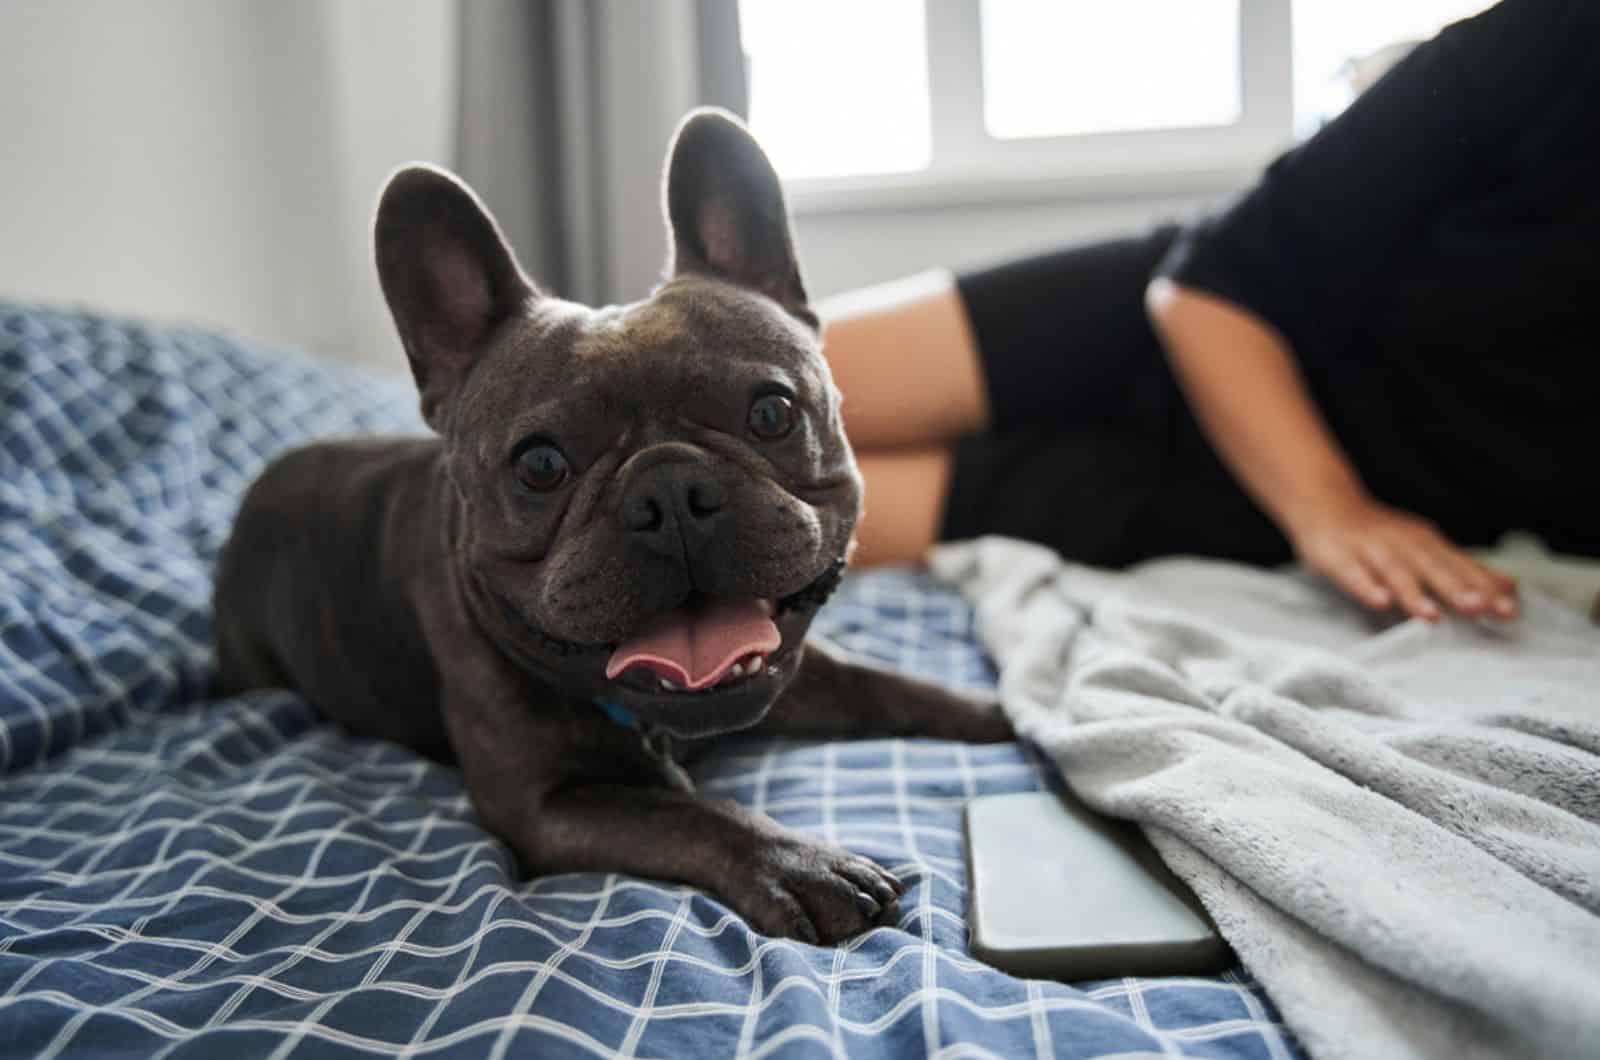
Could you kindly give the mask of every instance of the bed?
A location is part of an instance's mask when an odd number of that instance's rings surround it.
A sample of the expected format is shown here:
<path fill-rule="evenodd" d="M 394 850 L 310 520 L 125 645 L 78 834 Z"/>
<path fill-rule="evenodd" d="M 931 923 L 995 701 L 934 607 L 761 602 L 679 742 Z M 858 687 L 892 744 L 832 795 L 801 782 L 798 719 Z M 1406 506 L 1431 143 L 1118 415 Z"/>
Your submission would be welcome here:
<path fill-rule="evenodd" d="M 1300 1054 L 1264 994 L 1241 968 L 1213 978 L 1124 979 L 1068 985 L 1010 978 L 967 956 L 960 808 L 971 795 L 1039 789 L 1053 782 L 1047 766 L 1019 745 L 980 747 L 924 740 L 732 741 L 693 768 L 699 785 L 880 860 L 910 885 L 897 923 L 830 949 L 759 937 L 719 902 L 690 888 L 612 874 L 572 874 L 519 882 L 506 849 L 477 825 L 456 773 L 394 746 L 348 737 L 286 691 L 211 697 L 210 571 L 244 487 L 274 453 L 315 436 L 420 429 L 409 380 L 367 374 L 206 331 L 0 302 L 0 1040 L 12 1055 L 311 1056 L 1110 1056 L 1294 1057 Z M 852 575 L 815 627 L 849 651 L 975 689 L 993 683 L 962 598 L 914 571 Z"/>

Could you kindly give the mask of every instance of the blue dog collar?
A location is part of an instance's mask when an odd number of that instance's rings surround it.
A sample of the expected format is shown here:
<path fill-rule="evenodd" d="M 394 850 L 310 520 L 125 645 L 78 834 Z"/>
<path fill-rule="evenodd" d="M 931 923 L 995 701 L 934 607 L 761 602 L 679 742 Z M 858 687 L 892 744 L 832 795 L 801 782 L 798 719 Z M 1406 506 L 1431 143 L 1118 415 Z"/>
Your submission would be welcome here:
<path fill-rule="evenodd" d="M 597 697 L 593 701 L 594 705 L 615 724 L 621 727 L 629 729 L 639 729 L 639 723 L 634 714 L 618 702 Z"/>
<path fill-rule="evenodd" d="M 671 738 L 667 733 L 658 729 L 646 730 L 633 713 L 616 701 L 597 697 L 592 702 L 607 718 L 619 727 L 639 733 L 643 750 L 658 763 L 670 785 L 682 791 L 691 793 L 695 790 L 692 780 L 680 764 L 673 758 Z"/>

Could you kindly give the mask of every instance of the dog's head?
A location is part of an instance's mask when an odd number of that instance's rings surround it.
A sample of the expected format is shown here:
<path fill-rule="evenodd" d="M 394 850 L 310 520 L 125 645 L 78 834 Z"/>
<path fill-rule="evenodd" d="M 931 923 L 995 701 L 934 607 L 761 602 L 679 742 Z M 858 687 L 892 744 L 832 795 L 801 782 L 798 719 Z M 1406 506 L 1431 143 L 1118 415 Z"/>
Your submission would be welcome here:
<path fill-rule="evenodd" d="M 410 167 L 392 176 L 379 203 L 374 235 L 380 279 L 420 391 L 424 417 L 445 439 L 445 460 L 460 512 L 450 534 L 456 570 L 477 622 L 521 665 L 570 694 L 617 703 L 650 724 L 687 737 L 729 730 L 757 722 L 794 675 L 811 615 L 839 578 L 861 503 L 861 481 L 840 424 L 839 402 L 798 270 L 782 191 L 771 165 L 743 126 L 721 111 L 698 111 L 681 124 L 668 156 L 663 197 L 673 250 L 667 280 L 645 301 L 595 310 L 545 294 L 525 276 L 488 211 L 465 184 L 436 168 Z"/>

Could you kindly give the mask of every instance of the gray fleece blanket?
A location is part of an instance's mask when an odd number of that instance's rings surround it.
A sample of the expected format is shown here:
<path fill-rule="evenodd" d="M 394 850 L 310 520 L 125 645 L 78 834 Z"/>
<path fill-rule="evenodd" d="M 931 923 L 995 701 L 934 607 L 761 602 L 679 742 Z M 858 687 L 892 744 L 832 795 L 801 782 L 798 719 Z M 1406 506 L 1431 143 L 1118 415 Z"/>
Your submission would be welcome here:
<path fill-rule="evenodd" d="M 1371 617 L 1310 577 L 1191 559 L 1163 560 L 1117 575 L 1070 564 L 1039 546 L 993 537 L 936 549 L 932 569 L 975 602 L 981 636 L 1000 668 L 1001 699 L 1019 730 L 1054 760 L 1075 792 L 1095 809 L 1140 823 L 1169 865 L 1189 883 L 1314 1058 L 1600 1056 L 1600 633 L 1579 614 L 1547 598 L 1528 593 L 1523 618 L 1504 627 L 1453 619 L 1437 626 Z"/>

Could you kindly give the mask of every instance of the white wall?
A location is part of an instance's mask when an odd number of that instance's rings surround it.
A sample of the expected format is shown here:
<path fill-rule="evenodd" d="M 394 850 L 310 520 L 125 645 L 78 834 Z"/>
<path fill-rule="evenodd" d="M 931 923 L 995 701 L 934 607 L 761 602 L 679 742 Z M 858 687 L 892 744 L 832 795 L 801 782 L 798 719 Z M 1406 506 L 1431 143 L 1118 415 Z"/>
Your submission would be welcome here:
<path fill-rule="evenodd" d="M 455 0 L 140 0 L 16 0 L 0 5 L 0 295 L 88 305 L 151 317 L 200 321 L 326 353 L 400 366 L 402 362 L 370 265 L 368 226 L 377 188 L 390 167 L 413 158 L 450 162 L 455 108 Z"/>

